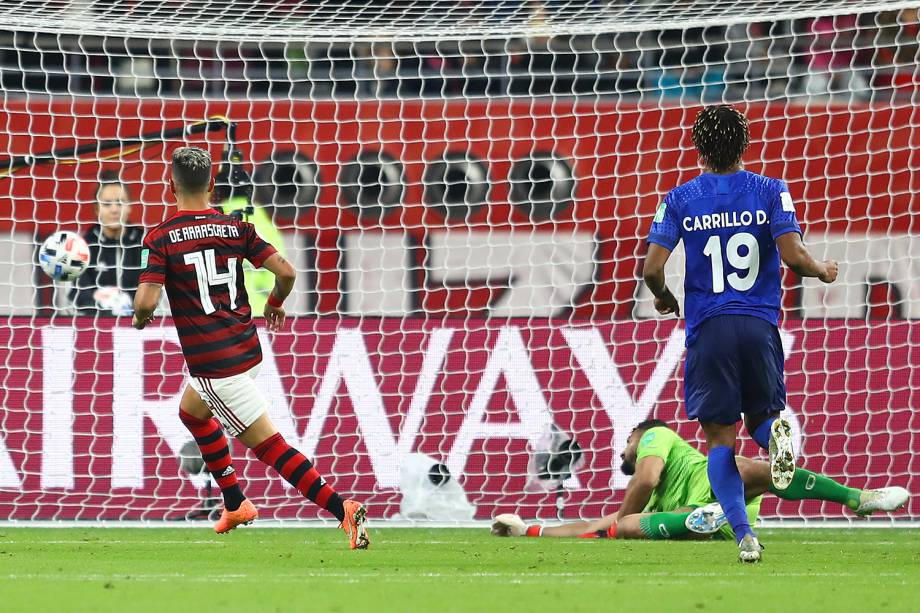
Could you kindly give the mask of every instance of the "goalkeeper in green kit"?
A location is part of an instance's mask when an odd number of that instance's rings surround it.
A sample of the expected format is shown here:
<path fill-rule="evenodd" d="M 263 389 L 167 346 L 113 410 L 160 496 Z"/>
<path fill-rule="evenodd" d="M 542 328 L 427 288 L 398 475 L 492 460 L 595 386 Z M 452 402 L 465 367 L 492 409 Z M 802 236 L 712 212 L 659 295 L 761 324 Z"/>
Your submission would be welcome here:
<path fill-rule="evenodd" d="M 718 533 L 733 539 L 733 533 L 711 489 L 707 474 L 707 458 L 661 421 L 652 419 L 642 422 L 631 433 L 623 453 L 621 471 L 631 476 L 621 508 L 615 513 L 598 520 L 574 522 L 553 527 L 529 526 L 515 514 L 502 514 L 493 518 L 492 533 L 497 536 L 523 536 L 648 539 L 707 538 Z M 744 486 L 749 522 L 755 521 L 763 494 L 768 492 L 787 500 L 820 500 L 838 503 L 863 516 L 878 511 L 890 512 L 901 508 L 910 497 L 906 489 L 899 487 L 889 487 L 873 490 L 850 488 L 827 477 L 802 469 L 796 469 L 791 484 L 784 491 L 773 488 L 769 463 L 738 456 L 736 460 Z"/>

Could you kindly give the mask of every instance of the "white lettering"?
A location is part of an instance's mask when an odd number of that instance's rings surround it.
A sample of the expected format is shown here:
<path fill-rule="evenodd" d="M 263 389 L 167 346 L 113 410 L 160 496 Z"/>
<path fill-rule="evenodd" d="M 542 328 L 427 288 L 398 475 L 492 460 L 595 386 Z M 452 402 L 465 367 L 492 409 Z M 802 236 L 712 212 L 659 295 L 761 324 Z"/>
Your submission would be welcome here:
<path fill-rule="evenodd" d="M 378 485 L 382 488 L 398 487 L 398 460 L 411 452 L 455 330 L 446 328 L 434 330 L 430 336 L 408 411 L 402 425 L 398 442 L 394 440 L 361 331 L 352 329 L 343 329 L 338 332 L 304 435 L 299 441 L 302 451 L 309 457 L 313 457 L 334 397 L 343 380 L 357 417 Z M 294 427 L 289 413 L 283 416 L 272 412 L 272 416 L 284 436 L 290 431 L 292 440 L 298 440 L 293 434 Z M 270 370 L 277 379 L 277 369 L 271 356 Z M 263 340 L 266 356 L 271 355 L 270 345 Z M 276 402 L 282 406 L 287 406 L 284 402 Z"/>
<path fill-rule="evenodd" d="M 486 440 L 495 438 L 510 439 L 527 439 L 531 445 L 537 445 L 542 434 L 554 423 L 541 387 L 532 366 L 529 355 L 521 337 L 519 328 L 512 326 L 501 327 L 494 349 L 489 357 L 465 418 L 458 432 L 446 463 L 452 475 L 463 475 L 474 440 Z M 508 394 L 521 419 L 515 423 L 494 423 L 486 420 L 486 409 L 501 375 L 505 378 Z"/>
<path fill-rule="evenodd" d="M 320 389 L 316 396 L 308 425 L 300 444 L 302 452 L 309 457 L 313 457 L 334 399 L 340 385 L 344 382 L 379 486 L 383 488 L 394 488 L 398 486 L 398 459 L 396 443 L 370 361 L 361 330 L 344 328 L 338 331 L 327 365 Z"/>
<path fill-rule="evenodd" d="M 175 327 L 149 327 L 139 332 L 129 328 L 113 328 L 113 361 L 118 369 L 117 376 L 113 377 L 113 423 L 111 488 L 139 488 L 144 486 L 144 416 L 149 417 L 176 457 L 184 443 L 192 438 L 177 416 L 179 401 L 185 386 L 181 386 L 176 394 L 158 400 L 146 400 L 142 394 L 144 379 L 144 342 L 149 341 L 173 344 L 176 352 L 180 351 Z M 203 485 L 209 477 L 197 476 L 191 480 L 199 486 Z"/>
<path fill-rule="evenodd" d="M 408 411 L 401 427 L 397 450 L 400 461 L 410 454 L 420 428 L 436 382 L 441 371 L 444 360 L 455 330 L 451 328 L 440 328 L 433 331 L 428 340 L 424 355 L 420 374 L 417 380 Z"/>
<path fill-rule="evenodd" d="M 648 417 L 664 387 L 670 379 L 684 352 L 685 331 L 681 328 L 675 327 L 655 364 L 654 370 L 637 402 L 632 397 L 623 381 L 602 337 L 597 329 L 562 328 L 562 332 L 570 348 L 612 423 L 614 428 L 613 457 L 617 459 L 625 448 L 628 436 L 633 427 Z M 616 469 L 610 486 L 616 489 L 625 488 L 629 478 Z"/>
<path fill-rule="evenodd" d="M 694 231 L 749 226 L 753 224 L 755 219 L 755 215 L 750 211 L 732 211 L 707 214 L 692 217 L 685 217 L 683 220 L 683 226 L 686 231 Z M 767 217 L 765 212 L 758 210 L 756 212 L 756 224 L 761 225 L 767 223 Z"/>
<path fill-rule="evenodd" d="M 0 434 L 0 489 L 14 489 L 18 490 L 22 488 L 22 484 L 17 470 L 14 464 L 4 441 L 4 437 Z"/>
<path fill-rule="evenodd" d="M 74 332 L 72 328 L 50 326 L 42 329 L 42 379 L 43 383 L 42 432 L 42 453 L 41 484 L 42 488 L 74 488 L 73 447 L 73 362 Z"/>

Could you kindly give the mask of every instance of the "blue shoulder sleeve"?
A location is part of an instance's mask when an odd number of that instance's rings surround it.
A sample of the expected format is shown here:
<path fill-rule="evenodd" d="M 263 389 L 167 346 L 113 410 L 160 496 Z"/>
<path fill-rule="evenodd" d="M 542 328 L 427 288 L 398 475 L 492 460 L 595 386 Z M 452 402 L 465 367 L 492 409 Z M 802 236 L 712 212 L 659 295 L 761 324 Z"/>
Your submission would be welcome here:
<path fill-rule="evenodd" d="M 674 249 L 680 240 L 680 228 L 678 218 L 677 206 L 671 192 L 667 195 L 658 208 L 651 227 L 648 242 L 658 244 L 670 250 Z"/>
<path fill-rule="evenodd" d="M 787 186 L 785 182 L 777 180 L 775 183 L 775 189 L 770 206 L 770 228 L 771 234 L 774 240 L 784 234 L 791 232 L 797 232 L 801 234 L 801 229 L 796 216 L 794 202 Z"/>

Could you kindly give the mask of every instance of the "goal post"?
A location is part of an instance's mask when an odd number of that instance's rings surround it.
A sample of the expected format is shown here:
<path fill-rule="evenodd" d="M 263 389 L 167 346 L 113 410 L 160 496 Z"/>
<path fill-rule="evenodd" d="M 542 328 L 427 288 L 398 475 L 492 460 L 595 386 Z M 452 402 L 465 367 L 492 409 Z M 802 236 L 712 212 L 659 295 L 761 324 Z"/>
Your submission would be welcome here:
<path fill-rule="evenodd" d="M 122 315 L 141 266 L 126 232 L 100 240 L 100 203 L 118 203 L 125 227 L 150 229 L 170 214 L 167 165 L 172 149 L 184 143 L 206 147 L 218 162 L 237 149 L 252 185 L 244 197 L 220 201 L 230 211 L 251 200 L 250 220 L 299 270 L 286 329 L 273 335 L 260 328 L 264 359 L 259 380 L 278 428 L 338 490 L 368 502 L 373 517 L 438 522 L 488 518 L 503 511 L 541 518 L 596 516 L 616 509 L 626 483 L 618 462 L 632 426 L 649 417 L 663 419 L 701 448 L 700 432 L 683 413 L 684 326 L 656 316 L 638 276 L 651 219 L 666 191 L 700 172 L 688 131 L 703 104 L 733 103 L 751 118 L 752 141 L 745 167 L 787 181 L 810 249 L 842 263 L 839 281 L 829 288 L 785 273 L 781 331 L 787 360 L 788 407 L 800 465 L 859 487 L 898 485 L 920 492 L 915 450 L 920 446 L 920 266 L 918 13 L 916 2 L 750 0 L 674 3 L 580 0 L 473 2 L 310 2 L 18 0 L 0 7 L 0 432 L 0 520 L 170 520 L 207 513 L 213 500 L 177 413 L 186 373 L 169 314 L 140 332 Z M 319 513 L 235 442 L 233 452 L 244 490 L 260 507 L 260 516 L 285 522 L 317 518 Z M 92 233 L 93 267 L 74 287 L 54 283 L 37 268 L 36 248 L 56 229 Z M 838 521 L 854 517 L 832 503 L 778 501 L 768 496 L 761 509 L 767 519 Z M 920 520 L 917 500 L 877 525 Z M 270 289 L 255 271 L 245 273 L 254 304 Z M 559 472 L 546 463 L 562 442 L 574 462 Z M 678 290 L 683 254 L 678 248 L 668 265 L 669 286 Z M 414 502 L 420 491 L 444 498 L 427 517 Z M 463 494 L 434 486 L 446 470 Z M 745 440 L 740 453 L 757 457 L 761 451 Z"/>

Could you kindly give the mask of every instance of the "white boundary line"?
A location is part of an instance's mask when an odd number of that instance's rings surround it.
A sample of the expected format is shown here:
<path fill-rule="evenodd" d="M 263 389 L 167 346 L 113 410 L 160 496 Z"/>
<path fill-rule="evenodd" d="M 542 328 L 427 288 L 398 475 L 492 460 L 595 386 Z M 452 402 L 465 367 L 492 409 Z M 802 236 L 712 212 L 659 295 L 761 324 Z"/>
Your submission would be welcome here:
<path fill-rule="evenodd" d="M 164 529 L 168 528 L 191 529 L 210 529 L 212 523 L 207 521 L 101 520 L 82 521 L 70 520 L 1 520 L 0 529 L 11 528 L 90 528 L 94 529 L 145 528 Z M 883 519 L 871 520 L 820 520 L 778 519 L 774 518 L 759 522 L 758 527 L 769 529 L 890 529 L 920 529 L 920 521 Z M 490 520 L 467 522 L 421 522 L 405 520 L 371 519 L 371 526 L 375 528 L 430 528 L 435 529 L 468 528 L 482 529 L 490 526 Z M 292 520 L 259 520 L 251 526 L 247 527 L 246 532 L 256 528 L 279 528 L 292 529 L 315 528 L 337 528 L 337 522 L 320 520 Z M 547 525 L 555 525 L 562 522 L 532 520 Z"/>

